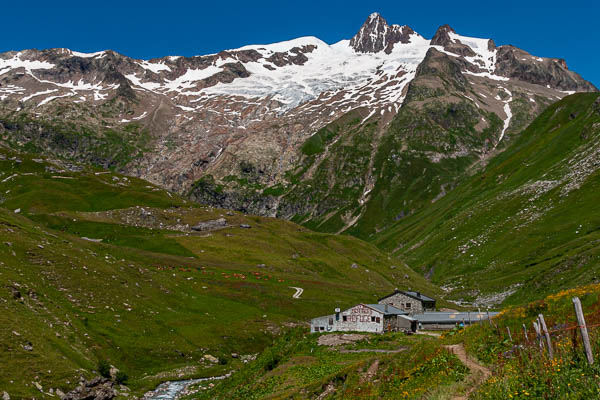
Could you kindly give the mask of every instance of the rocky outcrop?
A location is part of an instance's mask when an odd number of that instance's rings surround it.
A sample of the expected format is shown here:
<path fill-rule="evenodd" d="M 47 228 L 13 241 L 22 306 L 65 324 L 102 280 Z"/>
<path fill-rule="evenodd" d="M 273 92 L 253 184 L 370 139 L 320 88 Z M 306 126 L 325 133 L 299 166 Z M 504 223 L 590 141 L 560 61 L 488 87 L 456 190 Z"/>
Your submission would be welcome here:
<path fill-rule="evenodd" d="M 373 13 L 367 19 L 359 31 L 350 41 L 350 45 L 356 52 L 365 53 L 375 53 L 383 51 L 389 55 L 392 51 L 396 43 L 409 43 L 411 35 L 416 34 L 409 26 L 388 25 L 387 21 L 378 13 Z"/>
<path fill-rule="evenodd" d="M 431 45 L 435 45 L 443 47 L 446 51 L 462 56 L 474 57 L 476 53 L 467 45 L 460 42 L 460 40 L 451 38 L 451 33 L 455 33 L 454 29 L 448 25 L 444 25 L 439 27 L 431 41 Z"/>
<path fill-rule="evenodd" d="M 225 218 L 220 218 L 215 220 L 203 221 L 192 227 L 191 229 L 195 231 L 208 231 L 218 229 L 227 226 L 227 222 Z"/>
<path fill-rule="evenodd" d="M 117 393 L 114 387 L 114 382 L 108 378 L 97 377 L 89 381 L 82 380 L 79 385 L 74 390 L 67 393 L 61 400 L 110 400 L 116 397 Z"/>
<path fill-rule="evenodd" d="M 499 47 L 497 52 L 496 67 L 496 73 L 499 75 L 538 85 L 547 86 L 565 91 L 578 91 L 589 92 L 597 90 L 594 85 L 582 79 L 577 73 L 568 70 L 565 61 L 561 59 L 544 59 L 532 56 L 528 53 L 520 49 L 508 45 Z"/>

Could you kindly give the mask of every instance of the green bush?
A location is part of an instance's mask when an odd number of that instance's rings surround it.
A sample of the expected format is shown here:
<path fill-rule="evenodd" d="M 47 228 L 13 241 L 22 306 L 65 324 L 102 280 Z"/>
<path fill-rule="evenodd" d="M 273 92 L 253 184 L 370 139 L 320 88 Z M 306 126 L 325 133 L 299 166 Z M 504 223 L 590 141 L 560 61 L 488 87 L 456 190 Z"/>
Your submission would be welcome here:
<path fill-rule="evenodd" d="M 128 379 L 128 375 L 125 373 L 121 371 L 120 371 L 116 373 L 115 382 L 118 384 L 124 384 L 126 383 Z"/>
<path fill-rule="evenodd" d="M 106 378 L 110 378 L 110 371 L 111 367 L 108 361 L 104 359 L 98 361 L 98 372 L 101 376 Z"/>

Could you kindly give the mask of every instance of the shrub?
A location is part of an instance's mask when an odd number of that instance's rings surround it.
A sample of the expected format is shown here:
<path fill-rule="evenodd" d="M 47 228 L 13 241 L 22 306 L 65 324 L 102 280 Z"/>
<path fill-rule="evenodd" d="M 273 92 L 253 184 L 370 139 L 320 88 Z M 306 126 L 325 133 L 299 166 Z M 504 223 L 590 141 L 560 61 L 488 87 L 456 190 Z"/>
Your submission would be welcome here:
<path fill-rule="evenodd" d="M 98 361 L 98 372 L 101 376 L 106 378 L 110 378 L 110 371 L 111 367 L 108 361 L 104 359 Z"/>
<path fill-rule="evenodd" d="M 125 373 L 121 371 L 120 371 L 116 373 L 115 382 L 118 384 L 124 384 L 126 383 L 128 379 L 128 375 Z"/>

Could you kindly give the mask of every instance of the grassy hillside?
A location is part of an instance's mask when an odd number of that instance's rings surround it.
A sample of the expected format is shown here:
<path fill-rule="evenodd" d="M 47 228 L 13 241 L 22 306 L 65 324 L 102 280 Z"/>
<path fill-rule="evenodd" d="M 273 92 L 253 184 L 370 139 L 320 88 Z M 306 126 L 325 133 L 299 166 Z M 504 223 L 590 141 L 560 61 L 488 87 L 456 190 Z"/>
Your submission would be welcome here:
<path fill-rule="evenodd" d="M 400 220 L 392 227 L 379 234 L 375 244 L 400 256 L 415 269 L 450 290 L 455 299 L 491 304 L 506 299 L 506 303 L 518 303 L 542 297 L 558 290 L 597 281 L 600 271 L 600 203 L 598 199 L 600 179 L 600 102 L 598 94 L 575 94 L 552 105 L 539 117 L 502 153 L 490 160 L 489 164 L 462 181 L 456 188 L 421 211 Z"/>
<path fill-rule="evenodd" d="M 355 343 L 331 347 L 319 344 L 319 334 L 302 335 L 302 331 L 296 330 L 286 334 L 255 361 L 247 365 L 231 377 L 219 383 L 212 390 L 204 383 L 197 386 L 198 393 L 189 397 L 203 399 L 304 399 L 315 398 L 326 399 L 396 399 L 451 398 L 439 395 L 454 393 L 455 387 L 467 376 L 467 368 L 436 339 L 423 335 L 406 336 L 402 333 L 388 333 L 384 335 L 364 335 Z"/>
<path fill-rule="evenodd" d="M 454 336 L 450 336 L 447 340 L 453 342 L 464 342 L 466 349 L 473 355 L 490 366 L 494 374 L 470 398 L 480 400 L 531 399 L 586 399 L 599 398 L 600 390 L 598 383 L 600 368 L 597 361 L 600 354 L 600 336 L 597 325 L 600 321 L 600 285 L 595 284 L 559 292 L 537 301 L 521 306 L 510 307 L 494 320 L 497 328 L 484 324 L 467 329 Z M 580 298 L 589 330 L 591 343 L 595 361 L 593 365 L 589 365 L 584 354 L 580 334 L 577 328 L 577 324 L 571 299 L 575 296 Z M 540 352 L 532 325 L 539 313 L 543 313 L 548 328 L 551 332 L 554 354 L 554 358 L 550 359 L 546 350 Z M 528 337 L 526 340 L 522 327 L 522 323 L 528 327 Z M 511 329 L 513 341 L 508 338 L 507 327 Z"/>
<path fill-rule="evenodd" d="M 59 388 L 64 392 L 73 388 L 81 376 L 92 377 L 99 361 L 105 359 L 129 375 L 130 386 L 137 394 L 168 378 L 214 375 L 238 366 L 241 362 L 230 353 L 253 354 L 262 350 L 282 327 L 306 322 L 309 318 L 360 302 L 372 301 L 396 287 L 411 287 L 437 296 L 440 292 L 399 261 L 371 245 L 354 238 L 315 233 L 292 223 L 268 218 L 250 217 L 196 205 L 146 182 L 113 173 L 0 149 L 0 366 L 0 387 L 13 397 L 46 397 L 33 384 L 38 382 L 44 391 Z M 209 232 L 192 232 L 188 226 L 222 217 L 227 220 L 227 227 Z M 294 299 L 292 286 L 305 288 L 301 298 Z M 220 359 L 213 364 L 206 354 Z"/>

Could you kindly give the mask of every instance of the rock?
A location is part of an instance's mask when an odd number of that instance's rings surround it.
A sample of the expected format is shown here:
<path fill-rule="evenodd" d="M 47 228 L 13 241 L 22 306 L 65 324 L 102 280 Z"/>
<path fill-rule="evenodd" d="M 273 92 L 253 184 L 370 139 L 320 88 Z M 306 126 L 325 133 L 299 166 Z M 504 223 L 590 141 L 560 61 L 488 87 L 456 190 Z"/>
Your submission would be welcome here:
<path fill-rule="evenodd" d="M 9 395 L 5 390 L 2 394 L 2 400 L 10 400 L 10 396 Z"/>
<path fill-rule="evenodd" d="M 351 266 L 351 268 L 356 269 L 358 268 L 358 265 L 355 263 L 354 262 Z"/>
<path fill-rule="evenodd" d="M 231 353 L 231 357 L 235 359 L 239 358 L 239 354 L 235 353 Z"/>
<path fill-rule="evenodd" d="M 111 365 L 109 373 L 112 380 L 116 379 L 117 374 L 119 371 L 120 370 Z"/>
<path fill-rule="evenodd" d="M 79 386 L 62 397 L 63 400 L 111 400 L 117 396 L 116 390 L 114 388 L 114 382 L 107 378 L 97 377 L 89 381 L 82 379 Z"/>
<path fill-rule="evenodd" d="M 217 358 L 209 354 L 205 354 L 203 358 L 208 361 L 213 363 L 217 363 L 220 361 Z"/>
<path fill-rule="evenodd" d="M 33 347 L 31 343 L 29 341 L 27 344 L 23 345 L 22 346 L 25 351 L 33 351 Z"/>
<path fill-rule="evenodd" d="M 247 224 L 240 224 L 240 228 L 249 229 L 251 228 L 251 226 Z"/>
<path fill-rule="evenodd" d="M 65 396 L 64 392 L 63 392 L 59 389 L 58 388 L 55 390 L 55 394 L 60 398 L 63 399 Z"/>
<path fill-rule="evenodd" d="M 18 208 L 14 210 L 14 213 L 18 214 L 19 212 L 20 214 L 21 210 L 22 209 Z"/>
<path fill-rule="evenodd" d="M 225 213 L 227 214 L 225 215 L 230 216 L 234 216 L 234 213 L 231 211 L 229 211 Z"/>
<path fill-rule="evenodd" d="M 228 224 L 225 218 L 218 218 L 220 219 L 205 221 L 201 222 L 191 228 L 192 230 L 197 231 L 206 231 L 224 227 Z"/>
<path fill-rule="evenodd" d="M 373 13 L 367 19 L 357 34 L 351 39 L 349 44 L 355 51 L 363 53 L 375 53 L 383 51 L 387 54 L 391 53 L 396 43 L 410 43 L 410 36 L 415 32 L 408 26 L 389 25 L 385 19 L 378 13 Z"/>
<path fill-rule="evenodd" d="M 40 391 L 43 391 L 43 388 L 40 383 L 36 382 L 32 382 L 35 387 Z"/>

